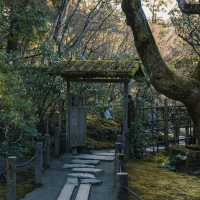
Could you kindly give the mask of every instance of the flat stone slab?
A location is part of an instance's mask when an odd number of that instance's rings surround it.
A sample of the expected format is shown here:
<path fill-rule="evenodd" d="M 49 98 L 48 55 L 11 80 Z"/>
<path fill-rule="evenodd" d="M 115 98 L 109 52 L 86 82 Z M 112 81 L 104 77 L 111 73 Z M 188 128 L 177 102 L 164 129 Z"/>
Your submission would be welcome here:
<path fill-rule="evenodd" d="M 101 184 L 104 182 L 102 180 L 96 179 L 81 179 L 80 183 L 81 181 L 81 184 L 89 184 L 96 185 Z"/>
<path fill-rule="evenodd" d="M 95 160 L 108 161 L 114 161 L 114 156 L 100 156 L 88 154 L 79 154 L 81 155 L 73 156 L 73 157 L 77 159 L 91 160 Z"/>
<path fill-rule="evenodd" d="M 82 164 L 64 164 L 63 167 L 63 169 L 67 169 L 76 168 L 95 168 L 95 166 L 94 165 Z"/>
<path fill-rule="evenodd" d="M 91 188 L 91 184 L 81 184 L 80 186 L 76 197 L 75 200 L 88 200 L 89 198 Z"/>
<path fill-rule="evenodd" d="M 68 175 L 69 177 L 73 177 L 87 179 L 96 179 L 96 176 L 92 174 L 88 173 L 69 173 Z"/>
<path fill-rule="evenodd" d="M 90 168 L 73 168 L 72 171 L 73 172 L 88 173 L 97 174 L 99 174 L 104 171 L 102 169 Z"/>
<path fill-rule="evenodd" d="M 93 155 L 102 156 L 115 156 L 115 153 L 107 152 L 92 152 Z"/>
<path fill-rule="evenodd" d="M 77 185 L 73 184 L 66 183 L 62 189 L 57 199 L 58 200 L 70 200 L 72 196 L 74 190 L 76 186 Z"/>
<path fill-rule="evenodd" d="M 77 186 L 78 186 L 79 182 L 78 178 L 74 177 L 68 177 L 67 182 L 69 184 L 73 184 Z"/>
<path fill-rule="evenodd" d="M 72 162 L 70 163 L 77 164 L 88 164 L 93 165 L 97 165 L 101 162 L 98 160 L 84 160 L 78 159 L 74 159 L 70 161 Z"/>

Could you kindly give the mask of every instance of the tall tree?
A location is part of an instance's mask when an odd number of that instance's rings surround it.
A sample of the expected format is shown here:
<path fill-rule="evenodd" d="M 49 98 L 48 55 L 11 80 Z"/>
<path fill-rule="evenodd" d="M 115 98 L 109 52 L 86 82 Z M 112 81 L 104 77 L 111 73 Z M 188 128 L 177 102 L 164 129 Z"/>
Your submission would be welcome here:
<path fill-rule="evenodd" d="M 196 76 L 192 77 L 186 77 L 180 76 L 171 70 L 164 61 L 160 53 L 153 36 L 147 20 L 141 5 L 141 0 L 122 0 L 122 8 L 126 15 L 127 20 L 127 24 L 131 27 L 134 37 L 136 47 L 139 55 L 143 63 L 144 68 L 145 72 L 148 76 L 153 86 L 160 92 L 164 94 L 170 98 L 180 101 L 185 105 L 193 121 L 194 125 L 194 132 L 195 142 L 200 146 L 200 80 Z"/>

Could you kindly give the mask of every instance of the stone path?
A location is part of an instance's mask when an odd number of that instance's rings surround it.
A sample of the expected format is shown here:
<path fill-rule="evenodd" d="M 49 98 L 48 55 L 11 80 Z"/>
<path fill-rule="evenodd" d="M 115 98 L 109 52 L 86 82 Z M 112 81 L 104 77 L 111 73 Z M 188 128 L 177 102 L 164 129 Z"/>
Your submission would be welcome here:
<path fill-rule="evenodd" d="M 46 171 L 43 180 L 44 186 L 37 189 L 31 193 L 26 195 L 22 200 L 80 200 L 115 200 L 114 193 L 115 195 L 114 188 L 114 151 L 95 151 L 90 154 L 82 154 L 74 156 L 69 154 L 65 154 L 59 161 L 53 161 L 49 170 Z"/>

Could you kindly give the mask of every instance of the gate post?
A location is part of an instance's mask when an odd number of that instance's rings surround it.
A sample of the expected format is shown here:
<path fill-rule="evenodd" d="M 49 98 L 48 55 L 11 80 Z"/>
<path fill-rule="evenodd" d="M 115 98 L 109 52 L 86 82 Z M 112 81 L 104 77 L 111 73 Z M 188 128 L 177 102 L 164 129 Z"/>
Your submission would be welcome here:
<path fill-rule="evenodd" d="M 128 143 L 129 139 L 128 126 L 128 80 L 124 82 L 124 98 L 123 105 L 124 103 L 123 108 L 123 137 L 124 147 L 126 158 L 130 157 L 129 156 L 129 141 Z"/>
<path fill-rule="evenodd" d="M 118 183 L 117 192 L 117 200 L 128 200 L 128 173 L 124 172 L 119 172 L 121 173 L 117 173 L 117 185 Z"/>
<path fill-rule="evenodd" d="M 16 200 L 16 158 L 15 156 L 11 156 L 7 158 L 7 162 L 6 166 L 7 170 L 6 169 L 7 175 L 7 200 Z"/>
<path fill-rule="evenodd" d="M 43 166 L 43 144 L 42 142 L 39 142 L 37 143 L 36 144 L 35 162 L 35 183 L 36 185 L 40 185 L 42 184 L 42 180 Z"/>

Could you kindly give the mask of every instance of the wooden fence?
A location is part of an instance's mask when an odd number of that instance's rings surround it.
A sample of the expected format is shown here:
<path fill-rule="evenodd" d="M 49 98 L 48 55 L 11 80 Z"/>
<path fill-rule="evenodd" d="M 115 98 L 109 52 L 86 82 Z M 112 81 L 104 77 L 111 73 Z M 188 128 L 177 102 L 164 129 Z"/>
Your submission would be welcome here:
<path fill-rule="evenodd" d="M 35 185 L 39 186 L 42 185 L 42 177 L 45 170 L 46 169 L 50 167 L 51 156 L 52 157 L 59 157 L 62 151 L 61 148 L 62 132 L 64 132 L 62 126 L 63 128 L 63 124 L 62 119 L 58 114 L 57 118 L 58 122 L 56 126 L 53 127 L 53 130 L 50 130 L 52 127 L 49 126 L 49 122 L 47 119 L 46 133 L 41 137 L 39 141 L 35 142 L 35 152 L 33 157 L 28 160 L 24 162 L 18 162 L 16 156 L 8 156 L 5 160 L 5 164 L 4 169 L 0 169 L 0 171 L 3 170 L 2 174 L 4 174 L 7 185 L 7 192 L 6 199 L 9 200 L 16 200 L 16 176 L 19 171 L 26 170 L 31 168 L 34 172 L 34 179 Z M 50 136 L 49 132 L 53 132 L 55 134 L 51 135 Z"/>
<path fill-rule="evenodd" d="M 167 147 L 171 144 L 178 144 L 182 143 L 187 145 L 193 141 L 193 126 L 192 121 L 184 105 L 171 100 L 165 99 L 164 103 L 156 104 L 150 104 L 142 105 L 136 102 L 136 116 L 135 123 L 140 123 L 143 127 L 143 133 L 151 139 L 148 140 L 152 142 L 151 146 L 153 152 L 159 150 L 159 146 Z"/>

